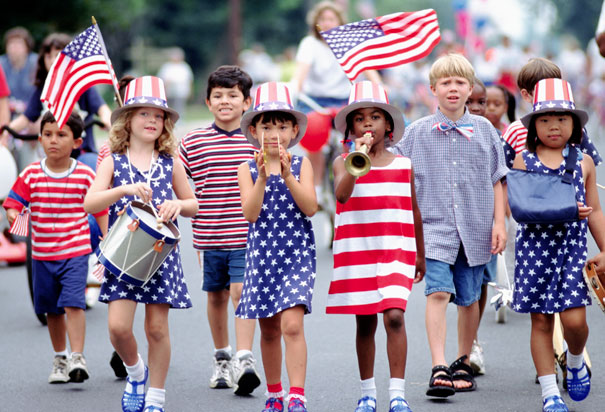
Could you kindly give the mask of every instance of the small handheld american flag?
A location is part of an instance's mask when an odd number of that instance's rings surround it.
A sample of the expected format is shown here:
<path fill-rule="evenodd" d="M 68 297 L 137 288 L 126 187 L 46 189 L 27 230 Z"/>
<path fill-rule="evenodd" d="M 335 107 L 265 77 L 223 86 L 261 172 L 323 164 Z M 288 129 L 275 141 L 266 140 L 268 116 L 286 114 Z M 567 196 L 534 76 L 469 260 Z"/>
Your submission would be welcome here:
<path fill-rule="evenodd" d="M 52 65 L 47 76 L 41 96 L 41 101 L 47 103 L 51 112 L 57 121 L 58 128 L 62 128 L 70 115 L 76 102 L 87 89 L 97 84 L 113 84 L 117 91 L 117 79 L 108 57 L 102 37 L 97 25 L 93 25 L 80 34 L 63 49 Z"/>
<path fill-rule="evenodd" d="M 30 214 L 28 209 L 24 208 L 23 210 L 15 219 L 8 232 L 14 235 L 24 237 L 28 236 L 29 230 L 29 216 Z"/>
<path fill-rule="evenodd" d="M 429 54 L 441 39 L 436 12 L 432 8 L 420 11 L 395 13 L 340 26 L 320 33 L 333 52 L 348 78 L 352 81 L 363 71 L 372 69 L 376 70 L 395 66 L 421 59 Z"/>

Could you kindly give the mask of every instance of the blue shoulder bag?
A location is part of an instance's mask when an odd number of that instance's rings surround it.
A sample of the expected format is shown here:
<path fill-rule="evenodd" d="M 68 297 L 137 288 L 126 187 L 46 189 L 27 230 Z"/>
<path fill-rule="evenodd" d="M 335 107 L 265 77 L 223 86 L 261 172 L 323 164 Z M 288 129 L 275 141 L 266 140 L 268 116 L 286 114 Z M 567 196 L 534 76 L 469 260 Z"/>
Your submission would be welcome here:
<path fill-rule="evenodd" d="M 565 165 L 565 173 L 561 176 L 539 172 L 515 169 L 511 169 L 506 176 L 508 199 L 513 218 L 519 223 L 540 224 L 553 224 L 579 221 L 579 212 L 576 197 L 576 192 L 573 180 L 574 167 L 577 160 L 577 149 L 570 145 Z"/>

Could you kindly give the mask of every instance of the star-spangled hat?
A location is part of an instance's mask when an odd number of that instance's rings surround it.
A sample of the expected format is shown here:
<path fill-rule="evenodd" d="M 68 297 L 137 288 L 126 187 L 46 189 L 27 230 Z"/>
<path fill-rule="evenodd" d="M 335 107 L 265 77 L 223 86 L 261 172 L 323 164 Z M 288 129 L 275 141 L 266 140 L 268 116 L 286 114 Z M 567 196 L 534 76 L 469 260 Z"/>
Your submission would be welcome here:
<path fill-rule="evenodd" d="M 387 93 L 381 85 L 366 80 L 353 84 L 352 89 L 350 93 L 348 105 L 341 109 L 335 117 L 335 128 L 344 133 L 347 127 L 346 120 L 347 116 L 354 111 L 361 108 L 377 107 L 389 113 L 393 121 L 392 139 L 385 137 L 384 141 L 386 147 L 394 146 L 403 136 L 405 125 L 402 113 L 398 108 L 390 104 L 388 98 Z"/>
<path fill-rule="evenodd" d="M 114 123 L 121 113 L 132 108 L 146 107 L 157 108 L 163 110 L 168 114 L 174 123 L 179 119 L 179 113 L 168 107 L 163 79 L 153 76 L 144 76 L 132 80 L 126 87 L 123 106 L 114 110 L 111 116 L 111 122 Z"/>
<path fill-rule="evenodd" d="M 260 144 L 258 140 L 254 138 L 250 132 L 249 127 L 254 117 L 261 113 L 271 111 L 277 111 L 290 113 L 296 118 L 299 129 L 297 136 L 291 140 L 288 149 L 294 146 L 301 140 L 305 133 L 307 125 L 307 118 L 305 114 L 294 109 L 291 100 L 289 88 L 283 83 L 273 82 L 268 82 L 260 85 L 256 90 L 253 109 L 247 112 L 242 116 L 241 125 L 242 132 L 251 144 L 260 149 Z"/>
<path fill-rule="evenodd" d="M 528 129 L 533 117 L 539 114 L 551 112 L 567 112 L 575 114 L 579 119 L 583 128 L 588 120 L 588 116 L 587 112 L 575 108 L 575 105 L 570 84 L 564 80 L 556 78 L 542 79 L 535 85 L 534 92 L 533 111 L 521 118 L 522 124 Z"/>

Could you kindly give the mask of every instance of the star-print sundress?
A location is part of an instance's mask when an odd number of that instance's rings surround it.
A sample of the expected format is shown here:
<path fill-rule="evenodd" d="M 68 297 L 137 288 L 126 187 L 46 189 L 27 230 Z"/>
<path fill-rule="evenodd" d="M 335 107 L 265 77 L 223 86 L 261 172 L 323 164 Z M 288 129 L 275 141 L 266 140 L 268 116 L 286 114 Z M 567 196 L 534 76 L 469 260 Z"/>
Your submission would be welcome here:
<path fill-rule="evenodd" d="M 192 306 L 182 268 L 179 249 L 178 245 L 167 258 L 146 285 L 139 287 L 119 279 L 106 269 L 100 293 L 99 300 L 106 303 L 117 299 L 129 299 L 139 303 L 170 304 L 170 308 L 188 308 Z M 173 158 L 166 155 L 160 155 L 152 166 L 150 182 L 153 190 L 153 204 L 158 208 L 165 200 L 172 199 L 172 176 Z M 113 153 L 114 164 L 113 187 L 148 181 L 148 173 L 139 171 L 134 165 L 129 165 L 128 155 Z M 109 229 L 118 217 L 117 213 L 125 207 L 130 201 L 134 200 L 134 196 L 125 196 L 109 207 Z"/>
<path fill-rule="evenodd" d="M 513 309 L 518 312 L 544 313 L 549 314 L 561 312 L 567 309 L 589 305 L 590 299 L 583 277 L 582 271 L 587 257 L 587 219 L 576 222 L 550 225 L 538 224 L 519 224 L 515 244 L 515 275 L 513 299 Z M 565 170 L 565 159 L 557 170 L 546 167 L 538 158 L 537 154 L 524 150 L 522 154 L 527 170 L 558 175 L 562 175 Z M 574 182 L 577 202 L 585 202 L 584 182 L 580 162 L 582 155 L 581 151 L 572 146 L 567 146 L 562 152 L 566 158 L 569 149 L 578 151 L 578 160 L 574 170 Z"/>
<path fill-rule="evenodd" d="M 316 260 L 315 241 L 311 221 L 299 208 L 294 201 L 281 175 L 269 175 L 267 179 L 262 207 L 258 218 L 255 223 L 250 223 L 247 241 L 246 264 L 242 294 L 236 313 L 237 317 L 250 319 L 271 317 L 284 310 L 299 305 L 303 305 L 306 313 L 311 313 L 312 294 L 316 275 Z M 302 156 L 292 156 L 291 171 L 294 177 L 299 181 L 302 162 Z M 248 163 L 254 183 L 258 175 L 256 164 L 252 159 Z"/>

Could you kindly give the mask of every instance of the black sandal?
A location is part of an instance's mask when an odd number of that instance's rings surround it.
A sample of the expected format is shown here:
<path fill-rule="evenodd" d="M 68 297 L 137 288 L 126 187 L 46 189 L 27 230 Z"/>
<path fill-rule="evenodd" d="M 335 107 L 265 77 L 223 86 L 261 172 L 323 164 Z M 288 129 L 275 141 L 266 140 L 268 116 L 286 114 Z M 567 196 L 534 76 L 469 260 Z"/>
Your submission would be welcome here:
<path fill-rule="evenodd" d="M 451 373 L 450 368 L 444 365 L 438 365 L 434 367 L 433 366 L 429 383 L 429 387 L 426 392 L 426 396 L 445 398 L 454 395 L 456 391 L 453 382 Z M 438 379 L 450 382 L 450 386 L 441 384 L 440 386 L 434 382 Z"/>
<path fill-rule="evenodd" d="M 477 386 L 473 375 L 473 371 L 471 367 L 463 362 L 467 359 L 467 355 L 464 355 L 455 361 L 450 365 L 450 369 L 452 373 L 452 380 L 455 384 L 456 381 L 463 381 L 471 383 L 471 387 L 460 388 L 456 388 L 454 384 L 455 392 L 468 392 L 476 390 Z"/>

